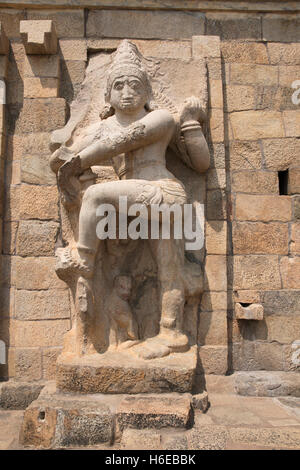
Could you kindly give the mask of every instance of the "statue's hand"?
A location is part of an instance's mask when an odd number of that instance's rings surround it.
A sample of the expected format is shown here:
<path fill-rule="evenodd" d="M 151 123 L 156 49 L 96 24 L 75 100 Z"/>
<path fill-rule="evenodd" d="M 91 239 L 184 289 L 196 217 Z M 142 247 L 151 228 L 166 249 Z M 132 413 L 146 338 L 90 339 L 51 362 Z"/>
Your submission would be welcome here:
<path fill-rule="evenodd" d="M 52 170 L 54 173 L 58 173 L 58 172 L 60 168 L 66 161 L 71 160 L 74 155 L 74 153 L 68 148 L 63 145 L 57 149 L 52 155 L 50 159 L 50 166 Z"/>
<path fill-rule="evenodd" d="M 206 116 L 199 99 L 193 96 L 191 97 L 190 97 L 185 100 L 181 110 L 180 117 L 180 123 L 182 124 L 185 122 L 190 121 L 194 121 L 203 122 L 206 120 Z"/>
<path fill-rule="evenodd" d="M 81 157 L 73 155 L 70 159 L 65 162 L 60 168 L 58 172 L 58 185 L 61 193 L 62 201 L 65 206 L 70 209 L 75 206 L 79 204 L 80 188 L 80 184 L 77 178 L 82 172 L 80 158 Z"/>

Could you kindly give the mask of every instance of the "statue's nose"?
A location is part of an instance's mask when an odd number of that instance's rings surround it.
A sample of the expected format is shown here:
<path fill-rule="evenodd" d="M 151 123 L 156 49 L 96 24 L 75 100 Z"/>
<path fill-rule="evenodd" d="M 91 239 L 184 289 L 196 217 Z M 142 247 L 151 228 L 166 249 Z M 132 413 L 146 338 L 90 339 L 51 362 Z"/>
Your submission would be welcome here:
<path fill-rule="evenodd" d="M 128 84 L 125 84 L 122 91 L 123 91 L 123 96 L 124 98 L 131 97 L 132 95 L 132 91 L 130 87 L 129 88 Z"/>

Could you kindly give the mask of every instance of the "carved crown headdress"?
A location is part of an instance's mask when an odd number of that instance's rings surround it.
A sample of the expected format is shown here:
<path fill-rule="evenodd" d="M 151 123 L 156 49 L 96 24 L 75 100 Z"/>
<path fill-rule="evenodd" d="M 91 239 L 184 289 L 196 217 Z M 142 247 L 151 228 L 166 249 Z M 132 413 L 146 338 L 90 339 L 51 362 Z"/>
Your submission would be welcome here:
<path fill-rule="evenodd" d="M 107 101 L 109 99 L 111 88 L 115 79 L 125 75 L 132 75 L 138 78 L 145 86 L 150 93 L 151 88 L 147 71 L 143 65 L 143 57 L 140 53 L 137 48 L 134 44 L 127 40 L 123 40 L 114 54 L 113 58 L 112 63 L 108 71 L 106 91 L 105 96 Z"/>

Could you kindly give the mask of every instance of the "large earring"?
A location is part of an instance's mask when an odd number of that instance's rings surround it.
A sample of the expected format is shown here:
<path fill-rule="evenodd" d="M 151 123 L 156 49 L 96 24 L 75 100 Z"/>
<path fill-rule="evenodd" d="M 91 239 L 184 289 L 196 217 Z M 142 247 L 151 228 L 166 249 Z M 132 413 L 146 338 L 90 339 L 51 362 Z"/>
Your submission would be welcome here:
<path fill-rule="evenodd" d="M 113 107 L 109 104 L 105 104 L 103 108 L 99 114 L 101 120 L 107 119 L 109 117 L 114 115 L 115 111 Z"/>

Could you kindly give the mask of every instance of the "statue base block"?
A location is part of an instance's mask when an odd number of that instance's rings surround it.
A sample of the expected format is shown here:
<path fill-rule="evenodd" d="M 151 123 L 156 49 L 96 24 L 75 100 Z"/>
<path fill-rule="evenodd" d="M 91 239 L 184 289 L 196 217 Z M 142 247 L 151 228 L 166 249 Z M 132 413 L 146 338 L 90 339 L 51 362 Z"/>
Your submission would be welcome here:
<path fill-rule="evenodd" d="M 197 359 L 197 349 L 194 345 L 189 351 L 182 353 L 173 353 L 166 357 L 149 360 L 145 360 L 136 356 L 129 350 L 125 350 L 116 352 L 108 351 L 102 354 L 95 354 L 79 357 L 69 354 L 62 354 L 57 360 L 57 386 L 59 390 L 69 392 L 91 393 L 120 394 L 153 393 L 161 393 L 176 392 L 181 393 L 192 392 L 195 378 Z"/>
<path fill-rule="evenodd" d="M 193 399 L 191 394 L 166 393 L 153 395 L 149 394 L 134 395 L 111 394 L 86 394 L 64 393 L 57 390 L 54 382 L 44 388 L 39 397 L 26 409 L 20 435 L 20 442 L 25 446 L 32 446 L 36 448 L 53 449 L 100 445 L 109 446 L 120 442 L 125 429 L 172 429 L 185 430 L 190 428 L 193 424 Z"/>

